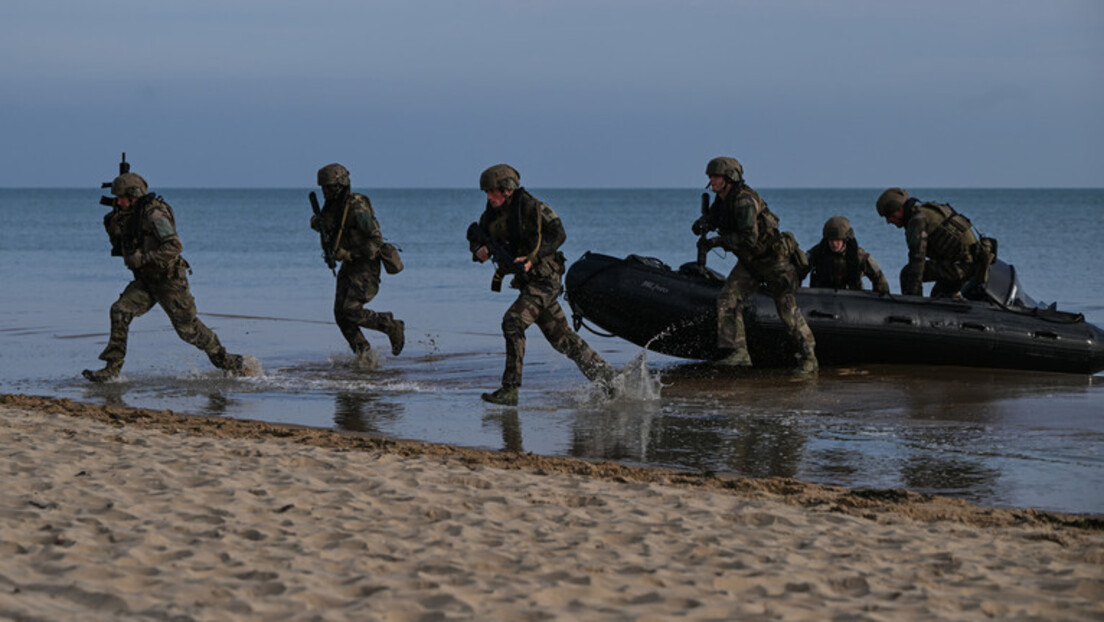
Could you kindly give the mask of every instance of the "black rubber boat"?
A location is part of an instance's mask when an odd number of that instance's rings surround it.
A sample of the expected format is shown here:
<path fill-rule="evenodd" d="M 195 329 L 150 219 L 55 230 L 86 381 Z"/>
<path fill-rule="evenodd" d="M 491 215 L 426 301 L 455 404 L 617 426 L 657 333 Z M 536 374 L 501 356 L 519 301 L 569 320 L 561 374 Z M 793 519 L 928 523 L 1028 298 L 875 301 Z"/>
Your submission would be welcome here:
<path fill-rule="evenodd" d="M 800 287 L 796 299 L 816 338 L 817 355 L 821 365 L 841 365 L 891 363 L 950 365 L 1091 374 L 1104 370 L 1104 331 L 1086 321 L 1082 315 L 1040 306 L 1022 291 L 1013 266 L 998 261 L 992 268 L 989 282 L 985 288 L 967 287 L 967 299 L 955 300 Z M 687 359 L 714 360 L 723 355 L 716 347 L 716 299 L 725 278 L 717 272 L 692 262 L 674 270 L 657 259 L 632 255 L 622 259 L 589 251 L 571 265 L 565 279 L 566 296 L 573 313 L 576 330 L 585 325 L 599 335 L 616 336 L 656 352 Z M 793 359 L 772 299 L 764 292 L 757 292 L 748 303 L 745 316 L 750 354 L 758 367 L 790 366 Z"/>

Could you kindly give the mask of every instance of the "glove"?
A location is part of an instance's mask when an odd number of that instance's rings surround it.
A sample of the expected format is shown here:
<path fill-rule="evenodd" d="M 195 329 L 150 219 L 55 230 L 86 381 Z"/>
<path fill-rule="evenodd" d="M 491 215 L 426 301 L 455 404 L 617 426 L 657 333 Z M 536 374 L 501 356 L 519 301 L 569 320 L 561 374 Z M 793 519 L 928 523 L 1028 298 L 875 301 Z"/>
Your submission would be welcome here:
<path fill-rule="evenodd" d="M 334 258 L 339 261 L 347 261 L 352 259 L 351 255 L 348 250 L 342 249 L 338 249 L 334 254 Z"/>
<path fill-rule="evenodd" d="M 320 230 L 319 215 L 315 214 L 311 216 L 310 222 L 310 226 L 312 230 L 318 231 Z"/>
<path fill-rule="evenodd" d="M 124 257 L 124 262 L 127 267 L 133 270 L 140 269 L 145 262 L 143 254 L 140 252 L 135 252 Z"/>
<path fill-rule="evenodd" d="M 714 238 L 699 239 L 696 244 L 697 248 L 700 250 L 708 251 L 720 245 L 720 238 L 716 237 L 712 237 Z"/>
<path fill-rule="evenodd" d="M 705 233 L 709 230 L 708 225 L 705 218 L 703 217 L 695 221 L 692 225 L 692 230 L 693 234 L 699 236 Z"/>

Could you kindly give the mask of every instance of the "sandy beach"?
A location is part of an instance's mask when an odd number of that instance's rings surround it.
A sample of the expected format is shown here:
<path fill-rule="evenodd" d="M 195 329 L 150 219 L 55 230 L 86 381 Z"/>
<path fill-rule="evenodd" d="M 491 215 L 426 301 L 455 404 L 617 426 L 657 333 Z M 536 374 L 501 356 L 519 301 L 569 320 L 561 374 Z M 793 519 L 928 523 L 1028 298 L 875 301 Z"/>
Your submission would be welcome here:
<path fill-rule="evenodd" d="M 342 432 L 88 404 L 59 399 L 4 395 L 0 397 L 3 487 L 0 499 L 0 620 L 502 620 L 961 619 L 1098 620 L 1104 618 L 1104 521 L 1096 517 L 982 507 L 900 491 L 852 491 L 782 479 L 741 479 L 392 440 Z"/>

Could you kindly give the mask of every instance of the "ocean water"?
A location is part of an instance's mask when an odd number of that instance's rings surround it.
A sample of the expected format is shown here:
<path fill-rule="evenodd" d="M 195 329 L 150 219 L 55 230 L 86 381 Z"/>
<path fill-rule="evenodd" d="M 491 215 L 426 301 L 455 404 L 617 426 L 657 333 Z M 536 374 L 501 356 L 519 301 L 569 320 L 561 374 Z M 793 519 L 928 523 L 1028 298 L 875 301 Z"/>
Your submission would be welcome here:
<path fill-rule="evenodd" d="M 478 395 L 497 386 L 504 361 L 499 322 L 514 292 L 491 293 L 489 266 L 472 263 L 463 232 L 484 206 L 478 190 L 357 189 L 371 196 L 386 236 L 403 248 L 404 273 L 385 277 L 372 309 L 393 312 L 407 323 L 407 348 L 399 358 L 383 352 L 372 367 L 353 362 L 332 319 L 333 277 L 321 260 L 317 235 L 309 229 L 308 189 L 157 189 L 174 208 L 200 316 L 232 351 L 254 356 L 264 369 L 256 378 L 225 378 L 196 350 L 178 339 L 160 308 L 133 322 L 127 363 L 119 382 L 89 385 L 79 371 L 101 365 L 96 357 L 106 343 L 109 308 L 130 278 L 120 259 L 109 257 L 98 189 L 0 189 L 0 392 L 64 397 L 88 401 L 369 432 L 395 437 L 753 476 L 781 476 L 858 488 L 899 488 L 955 496 L 988 505 L 1104 514 L 1104 377 L 919 366 L 824 368 L 816 381 L 795 381 L 777 372 L 721 379 L 690 362 L 649 353 L 618 339 L 581 333 L 606 359 L 635 377 L 628 398 L 601 400 L 571 363 L 551 349 L 536 329 L 530 331 L 521 403 L 516 409 L 485 405 Z M 1000 239 L 1000 257 L 1016 266 L 1025 290 L 1035 298 L 1104 325 L 1104 271 L 1100 267 L 1104 190 L 992 189 L 909 189 L 920 198 L 950 202 L 985 233 Z M 589 250 L 615 255 L 646 254 L 676 266 L 696 256 L 690 225 L 699 213 L 700 189 L 608 190 L 532 189 L 561 215 L 569 236 L 563 250 L 570 261 Z M 877 258 L 895 290 L 905 255 L 903 233 L 879 219 L 873 206 L 881 189 L 758 189 L 806 249 L 818 241 L 823 221 L 836 214 L 849 217 L 861 244 Z M 708 264 L 725 274 L 735 261 L 715 251 Z M 388 350 L 384 335 L 367 333 L 377 350 Z"/>

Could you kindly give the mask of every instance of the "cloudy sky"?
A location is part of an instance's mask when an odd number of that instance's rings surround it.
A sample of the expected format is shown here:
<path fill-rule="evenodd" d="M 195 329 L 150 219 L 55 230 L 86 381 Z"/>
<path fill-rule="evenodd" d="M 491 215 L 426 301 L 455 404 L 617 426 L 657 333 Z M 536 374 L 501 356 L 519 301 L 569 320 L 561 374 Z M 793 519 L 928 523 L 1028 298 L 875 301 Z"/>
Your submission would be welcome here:
<path fill-rule="evenodd" d="M 88 187 L 110 177 L 122 150 L 154 187 L 304 187 L 313 184 L 316 168 L 336 160 L 349 166 L 356 187 L 473 187 L 485 166 L 504 161 L 516 165 L 530 187 L 689 187 L 704 183 L 704 163 L 716 154 L 738 156 L 753 187 L 960 186 L 973 187 L 1104 186 L 1104 3 L 1097 0 L 834 0 L 451 0 L 207 0 L 169 1 L 5 0 L 0 6 L 0 187 Z"/>

